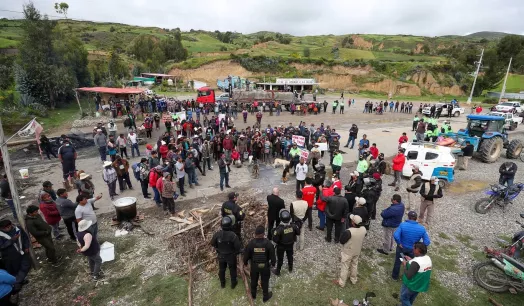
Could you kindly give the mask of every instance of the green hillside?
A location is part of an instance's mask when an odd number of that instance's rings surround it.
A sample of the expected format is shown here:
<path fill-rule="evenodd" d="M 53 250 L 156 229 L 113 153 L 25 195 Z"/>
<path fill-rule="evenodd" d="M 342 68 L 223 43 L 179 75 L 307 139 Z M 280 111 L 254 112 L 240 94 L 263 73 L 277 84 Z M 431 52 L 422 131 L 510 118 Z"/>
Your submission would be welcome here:
<path fill-rule="evenodd" d="M 524 75 L 517 75 L 511 74 L 513 75 L 509 75 L 507 80 L 506 87 L 506 92 L 511 93 L 517 93 L 521 91 L 524 91 Z M 500 82 L 497 88 L 493 89 L 493 91 L 497 91 L 499 92 L 501 91 L 503 86 L 503 82 Z"/>

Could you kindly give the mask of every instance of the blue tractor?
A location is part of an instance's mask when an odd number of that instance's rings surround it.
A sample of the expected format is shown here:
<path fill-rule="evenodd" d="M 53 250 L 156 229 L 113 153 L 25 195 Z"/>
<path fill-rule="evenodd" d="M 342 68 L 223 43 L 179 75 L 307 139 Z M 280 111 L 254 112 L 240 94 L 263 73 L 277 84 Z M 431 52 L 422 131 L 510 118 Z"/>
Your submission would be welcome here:
<path fill-rule="evenodd" d="M 461 129 L 454 135 L 447 135 L 457 139 L 458 145 L 464 145 L 467 140 L 474 146 L 476 152 L 478 152 L 478 156 L 483 162 L 490 163 L 497 161 L 503 149 L 506 149 L 506 157 L 512 159 L 518 158 L 523 148 L 523 143 L 516 139 L 509 141 L 507 132 L 504 127 L 505 123 L 504 117 L 481 115 L 467 115 L 468 124 L 466 129 Z"/>

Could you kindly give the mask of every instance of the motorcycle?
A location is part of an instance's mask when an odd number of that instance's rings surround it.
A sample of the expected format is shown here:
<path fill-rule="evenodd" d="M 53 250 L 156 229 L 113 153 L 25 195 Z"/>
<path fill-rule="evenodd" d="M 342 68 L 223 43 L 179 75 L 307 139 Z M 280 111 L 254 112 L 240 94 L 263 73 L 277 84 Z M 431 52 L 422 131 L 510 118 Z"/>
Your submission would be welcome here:
<path fill-rule="evenodd" d="M 486 194 L 490 196 L 486 198 L 483 198 L 476 202 L 475 206 L 475 210 L 477 213 L 484 214 L 495 205 L 499 206 L 504 207 L 517 197 L 524 188 L 524 183 L 517 183 L 508 187 L 503 185 L 497 184 L 490 185 L 490 189 L 485 191 L 485 195 Z"/>
<path fill-rule="evenodd" d="M 485 262 L 480 263 L 474 266 L 473 271 L 474 278 L 480 286 L 489 291 L 499 293 L 509 291 L 515 294 L 517 291 L 524 292 L 524 263 L 517 260 L 520 254 L 519 250 L 521 249 L 524 242 L 524 230 L 514 235 L 512 244 L 503 248 L 502 250 L 496 250 L 485 247 L 484 251 L 490 260 Z M 516 221 L 523 229 L 524 224 Z M 524 219 L 524 212 L 520 216 Z"/>

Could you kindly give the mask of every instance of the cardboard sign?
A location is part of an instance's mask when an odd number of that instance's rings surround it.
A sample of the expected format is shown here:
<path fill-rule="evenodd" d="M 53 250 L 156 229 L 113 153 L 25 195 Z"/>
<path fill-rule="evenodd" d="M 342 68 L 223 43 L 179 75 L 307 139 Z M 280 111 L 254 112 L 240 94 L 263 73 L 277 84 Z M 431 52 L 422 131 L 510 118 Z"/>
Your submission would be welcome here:
<path fill-rule="evenodd" d="M 186 114 L 185 112 L 177 112 L 176 114 L 179 120 L 179 122 L 180 122 L 187 119 Z"/>
<path fill-rule="evenodd" d="M 225 114 L 219 114 L 218 116 L 219 122 L 221 122 L 223 118 L 225 121 Z"/>
<path fill-rule="evenodd" d="M 315 145 L 318 145 L 318 149 L 321 151 L 327 151 L 328 149 L 328 144 L 326 143 L 315 143 Z"/>
<path fill-rule="evenodd" d="M 305 150 L 301 150 L 300 155 L 300 157 L 304 159 L 305 160 L 307 160 L 310 153 L 309 151 Z"/>
<path fill-rule="evenodd" d="M 305 141 L 305 137 L 297 135 L 292 135 L 292 142 L 297 144 L 297 146 L 302 147 L 304 147 Z"/>

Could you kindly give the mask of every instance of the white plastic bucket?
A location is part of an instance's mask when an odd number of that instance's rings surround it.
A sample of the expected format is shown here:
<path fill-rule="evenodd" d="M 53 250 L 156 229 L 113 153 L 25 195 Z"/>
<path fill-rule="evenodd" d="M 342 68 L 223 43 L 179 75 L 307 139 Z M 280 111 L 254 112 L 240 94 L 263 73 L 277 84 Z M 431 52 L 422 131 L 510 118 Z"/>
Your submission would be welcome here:
<path fill-rule="evenodd" d="M 24 179 L 29 178 L 29 170 L 27 169 L 20 169 L 19 171 L 22 178 Z"/>
<path fill-rule="evenodd" d="M 106 262 L 115 260 L 114 244 L 111 243 L 106 241 L 106 242 L 103 243 L 100 248 L 100 255 L 102 259 L 102 262 Z"/>

